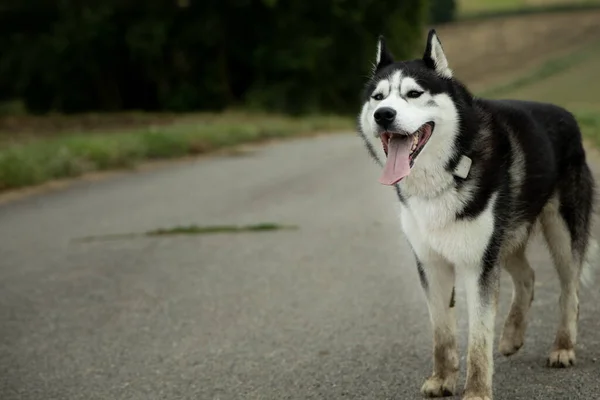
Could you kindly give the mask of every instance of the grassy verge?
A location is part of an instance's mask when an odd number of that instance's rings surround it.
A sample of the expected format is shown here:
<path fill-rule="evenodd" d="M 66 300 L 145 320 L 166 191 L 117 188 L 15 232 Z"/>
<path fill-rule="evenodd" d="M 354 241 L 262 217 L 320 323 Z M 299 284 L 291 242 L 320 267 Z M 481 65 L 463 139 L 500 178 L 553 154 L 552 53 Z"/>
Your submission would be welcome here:
<path fill-rule="evenodd" d="M 204 115 L 196 121 L 191 121 L 164 126 L 141 128 L 124 132 L 94 133 L 73 133 L 28 141 L 23 143 L 5 140 L 0 147 L 0 191 L 43 183 L 52 179 L 75 177 L 87 172 L 133 167 L 143 161 L 173 158 L 203 153 L 229 146 L 277 138 L 282 138 L 327 131 L 346 130 L 353 128 L 352 119 L 330 116 L 320 116 L 297 118 L 280 116 L 228 113 L 219 115 Z"/>

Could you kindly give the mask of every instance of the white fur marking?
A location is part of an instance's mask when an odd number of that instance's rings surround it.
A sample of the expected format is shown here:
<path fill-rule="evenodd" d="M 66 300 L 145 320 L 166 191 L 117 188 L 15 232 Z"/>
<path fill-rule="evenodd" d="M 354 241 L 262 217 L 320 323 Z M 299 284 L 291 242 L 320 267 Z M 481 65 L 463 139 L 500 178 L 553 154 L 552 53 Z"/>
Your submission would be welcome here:
<path fill-rule="evenodd" d="M 445 55 L 440 41 L 437 35 L 433 35 L 431 42 L 431 53 L 430 55 L 435 65 L 436 72 L 443 77 L 448 78 L 452 78 L 453 74 L 452 70 L 449 67 L 447 59 Z"/>
<path fill-rule="evenodd" d="M 407 206 L 401 208 L 401 216 L 402 228 L 413 248 L 423 251 L 428 248 L 437 253 L 455 265 L 479 265 L 485 252 L 493 231 L 494 223 L 493 209 L 497 197 L 497 193 L 491 197 L 485 210 L 475 219 L 456 220 L 456 212 L 461 209 L 462 200 L 453 190 L 432 199 L 410 197 L 407 201 Z"/>
<path fill-rule="evenodd" d="M 377 43 L 376 58 L 374 63 L 372 66 L 372 75 L 375 75 L 378 65 L 380 64 L 382 51 L 382 42 L 380 38 Z"/>
<path fill-rule="evenodd" d="M 380 63 L 381 59 L 382 48 L 382 44 L 381 40 L 378 40 L 377 46 L 376 59 L 376 66 Z"/>

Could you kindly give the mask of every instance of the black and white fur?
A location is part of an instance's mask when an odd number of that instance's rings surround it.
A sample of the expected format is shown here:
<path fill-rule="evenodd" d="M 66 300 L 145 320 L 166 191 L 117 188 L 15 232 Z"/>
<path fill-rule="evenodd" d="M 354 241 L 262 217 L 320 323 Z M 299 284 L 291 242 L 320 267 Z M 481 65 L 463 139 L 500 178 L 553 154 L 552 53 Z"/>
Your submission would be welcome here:
<path fill-rule="evenodd" d="M 559 324 L 548 360 L 549 367 L 568 367 L 574 364 L 579 304 L 578 295 L 582 273 L 591 263 L 591 257 L 597 246 L 590 236 L 595 181 L 587 164 L 578 123 L 568 111 L 550 104 L 509 100 L 488 100 L 475 97 L 454 77 L 435 31 L 430 30 L 423 59 L 396 62 L 380 37 L 373 73 L 365 88 L 362 110 L 358 119 L 358 130 L 373 158 L 382 166 L 386 159 L 380 139 L 382 134 L 389 131 L 410 134 L 429 121 L 434 123 L 433 134 L 416 159 L 409 175 L 395 185 L 398 194 L 401 225 L 415 256 L 433 327 L 433 374 L 424 382 L 421 391 L 427 397 L 441 397 L 455 394 L 459 368 L 454 311 L 455 274 L 460 276 L 464 285 L 469 317 L 467 375 L 464 400 L 491 400 L 492 396 L 494 322 L 498 299 L 501 267 L 511 275 L 514 286 L 512 303 L 499 344 L 499 351 L 506 356 L 514 354 L 523 345 L 528 313 L 534 294 L 534 273 L 525 256 L 526 246 L 535 227 L 540 227 L 548 244 L 560 282 Z M 391 126 L 383 127 L 375 121 L 374 112 L 382 107 L 390 107 L 397 113 Z"/>

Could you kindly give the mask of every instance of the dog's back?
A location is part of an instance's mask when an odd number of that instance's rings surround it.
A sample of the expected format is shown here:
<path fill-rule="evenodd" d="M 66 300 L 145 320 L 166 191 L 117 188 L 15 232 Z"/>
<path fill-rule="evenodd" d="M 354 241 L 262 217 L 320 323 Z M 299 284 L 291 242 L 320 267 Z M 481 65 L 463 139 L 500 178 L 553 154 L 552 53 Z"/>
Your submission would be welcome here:
<path fill-rule="evenodd" d="M 579 260 L 584 258 L 587 248 L 595 191 L 595 185 L 592 173 L 588 167 L 580 130 L 577 122 L 572 114 L 563 108 L 552 104 L 528 101 L 510 100 L 488 100 L 478 99 L 478 105 L 492 117 L 491 130 L 498 135 L 506 135 L 510 146 L 510 154 L 504 157 L 510 165 L 508 175 L 513 182 L 518 181 L 520 187 L 513 187 L 512 202 L 509 212 L 512 220 L 519 219 L 529 222 L 535 222 L 549 203 L 555 202 L 560 216 L 568 231 L 571 241 L 571 249 Z"/>

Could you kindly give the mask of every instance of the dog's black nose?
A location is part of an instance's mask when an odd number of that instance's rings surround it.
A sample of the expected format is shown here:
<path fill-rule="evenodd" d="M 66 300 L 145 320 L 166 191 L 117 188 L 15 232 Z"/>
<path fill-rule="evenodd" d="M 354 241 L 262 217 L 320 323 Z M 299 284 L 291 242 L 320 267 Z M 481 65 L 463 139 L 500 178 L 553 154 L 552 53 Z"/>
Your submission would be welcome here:
<path fill-rule="evenodd" d="M 376 123 L 384 128 L 388 128 L 394 120 L 396 115 L 396 111 L 392 108 L 388 107 L 381 107 L 375 111 L 374 116 Z"/>

